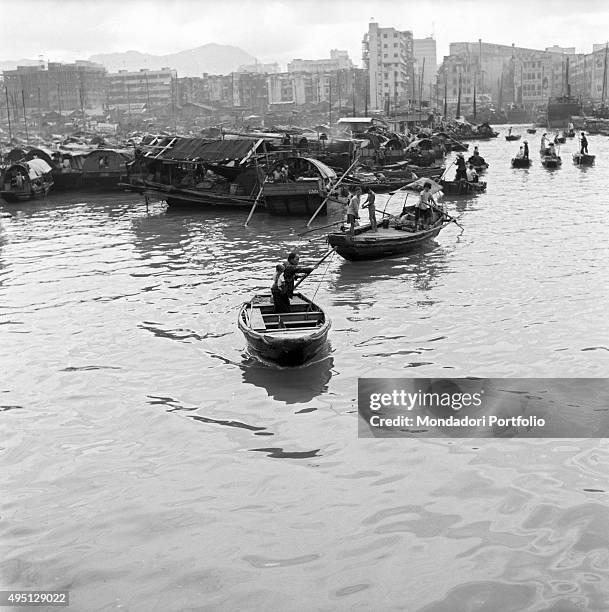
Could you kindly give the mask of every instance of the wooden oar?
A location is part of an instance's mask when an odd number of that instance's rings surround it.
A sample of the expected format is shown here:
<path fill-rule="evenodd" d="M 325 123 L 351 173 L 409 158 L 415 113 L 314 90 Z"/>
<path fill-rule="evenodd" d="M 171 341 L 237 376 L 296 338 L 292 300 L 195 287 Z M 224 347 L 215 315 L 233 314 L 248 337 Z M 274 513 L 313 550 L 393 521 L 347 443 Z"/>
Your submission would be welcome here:
<path fill-rule="evenodd" d="M 294 289 L 296 289 L 314 270 L 329 256 L 335 251 L 335 247 L 332 247 L 313 267 L 311 271 L 304 276 L 294 285 Z"/>
<path fill-rule="evenodd" d="M 443 180 L 446 175 L 446 174 L 448 171 L 456 162 L 454 159 L 448 167 L 447 166 L 440 179 L 441 180 Z"/>
<path fill-rule="evenodd" d="M 344 179 L 347 175 L 359 162 L 359 158 L 356 159 L 349 167 L 342 176 L 337 182 L 330 190 L 326 197 L 314 213 L 305 226 L 310 227 L 312 222 L 321 210 L 328 200 L 330 195 L 334 192 Z"/>
<path fill-rule="evenodd" d="M 296 234 L 299 236 L 303 236 L 309 233 L 323 229 L 330 227 L 339 223 L 341 223 L 345 220 L 342 219 L 323 226 L 321 226 Z"/>
<path fill-rule="evenodd" d="M 464 231 L 464 227 L 458 223 L 458 221 L 453 217 L 449 215 L 444 211 L 440 208 L 435 205 L 431 205 L 429 206 L 437 211 L 445 217 L 451 222 L 453 222 L 458 226 Z"/>
<path fill-rule="evenodd" d="M 245 223 L 245 226 L 247 226 L 254 212 L 260 197 L 262 195 L 264 183 L 263 183 L 260 188 L 259 192 L 253 204 L 252 208 L 248 217 Z"/>

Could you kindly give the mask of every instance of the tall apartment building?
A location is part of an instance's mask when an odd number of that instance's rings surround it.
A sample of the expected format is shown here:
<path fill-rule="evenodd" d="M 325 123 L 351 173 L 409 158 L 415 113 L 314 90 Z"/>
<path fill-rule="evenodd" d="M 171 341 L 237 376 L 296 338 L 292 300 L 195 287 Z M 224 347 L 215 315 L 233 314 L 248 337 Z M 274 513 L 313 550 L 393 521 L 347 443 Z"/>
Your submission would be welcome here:
<path fill-rule="evenodd" d="M 461 78 L 461 103 L 466 108 L 473 104 L 473 86 L 476 85 L 476 95 L 478 103 L 483 99 L 491 100 L 496 105 L 504 107 L 510 104 L 518 104 L 530 108 L 546 104 L 549 97 L 561 95 L 565 76 L 565 56 L 562 49 L 539 50 L 482 42 L 480 39 L 477 43 L 459 42 L 450 44 L 450 55 L 445 57 L 438 71 L 437 88 L 437 101 L 443 101 L 446 86 L 448 106 L 455 105 L 457 100 L 459 74 Z"/>
<path fill-rule="evenodd" d="M 413 49 L 413 37 L 411 31 L 400 31 L 393 28 L 380 28 L 377 22 L 371 22 L 363 40 L 363 62 L 369 73 L 369 96 L 371 108 L 381 109 L 389 107 L 395 108 L 414 100 L 417 96 L 412 77 L 414 60 Z"/>
<path fill-rule="evenodd" d="M 594 44 L 592 53 L 569 55 L 569 83 L 572 96 L 580 98 L 584 101 L 596 104 L 607 103 L 609 96 L 609 48 L 607 44 Z"/>
<path fill-rule="evenodd" d="M 102 65 L 87 61 L 77 61 L 72 64 L 66 64 L 49 62 L 46 66 L 42 64 L 34 66 L 19 66 L 14 70 L 4 71 L 4 84 L 8 90 L 9 104 L 14 112 L 22 108 L 25 101 L 25 108 L 38 112 L 53 110 L 60 112 L 79 110 L 86 110 L 96 113 L 101 113 L 106 100 L 105 87 L 106 70 Z"/>
<path fill-rule="evenodd" d="M 330 58 L 314 60 L 295 59 L 288 63 L 288 73 L 303 72 L 314 73 L 321 72 L 325 72 L 343 70 L 349 70 L 354 67 L 353 63 L 349 57 L 347 51 L 334 49 L 330 51 Z"/>
<path fill-rule="evenodd" d="M 437 68 L 437 58 L 436 41 L 431 36 L 423 39 L 413 39 L 413 50 L 415 74 L 417 79 L 417 83 L 415 87 L 419 89 L 422 95 L 423 100 L 432 100 L 432 89 L 436 82 Z"/>
<path fill-rule="evenodd" d="M 133 104 L 144 104 L 150 109 L 169 105 L 177 102 L 177 89 L 176 84 L 177 74 L 174 69 L 164 68 L 160 70 L 153 70 L 141 69 L 135 72 L 122 70 L 117 73 L 107 74 L 107 103 L 112 106 L 121 106 Z"/>

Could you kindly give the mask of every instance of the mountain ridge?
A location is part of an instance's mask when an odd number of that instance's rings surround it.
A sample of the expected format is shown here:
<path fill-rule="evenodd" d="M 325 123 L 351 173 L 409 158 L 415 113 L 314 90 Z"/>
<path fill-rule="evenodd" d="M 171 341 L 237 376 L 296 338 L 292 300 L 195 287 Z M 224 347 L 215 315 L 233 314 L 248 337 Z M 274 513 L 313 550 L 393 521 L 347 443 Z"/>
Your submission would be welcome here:
<path fill-rule="evenodd" d="M 167 67 L 176 70 L 179 77 L 187 77 L 200 76 L 204 73 L 213 74 L 228 74 L 235 71 L 242 65 L 256 63 L 257 59 L 239 47 L 214 43 L 208 43 L 201 46 L 168 54 L 160 55 L 146 53 L 131 49 L 124 52 L 97 54 L 88 57 L 89 61 L 96 62 L 104 65 L 109 73 L 114 73 L 120 70 L 135 71 L 142 69 L 156 70 Z M 22 58 L 18 60 L 0 60 L 0 71 L 13 70 L 18 66 L 31 66 L 39 64 L 39 60 Z M 72 61 L 59 63 L 72 63 L 77 60 Z"/>

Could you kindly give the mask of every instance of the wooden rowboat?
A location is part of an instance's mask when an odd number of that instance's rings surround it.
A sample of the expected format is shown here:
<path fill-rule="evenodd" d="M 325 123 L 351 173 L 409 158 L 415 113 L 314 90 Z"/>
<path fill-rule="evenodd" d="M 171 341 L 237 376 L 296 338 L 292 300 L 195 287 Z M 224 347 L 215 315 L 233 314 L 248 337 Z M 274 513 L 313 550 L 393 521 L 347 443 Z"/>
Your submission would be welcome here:
<path fill-rule="evenodd" d="M 537 130 L 536 128 L 527 128 L 527 133 L 531 134 L 535 134 Z"/>
<path fill-rule="evenodd" d="M 515 141 L 520 139 L 522 135 L 518 135 L 514 134 L 512 135 L 506 135 L 505 137 L 507 141 Z"/>
<path fill-rule="evenodd" d="M 487 183 L 483 181 L 471 182 L 464 179 L 456 180 L 451 181 L 441 180 L 439 182 L 445 195 L 464 195 L 481 192 L 486 190 Z"/>
<path fill-rule="evenodd" d="M 430 239 L 435 237 L 450 221 L 442 212 L 436 209 L 432 209 L 433 215 L 430 225 L 426 228 L 415 232 L 413 227 L 401 229 L 390 226 L 390 222 L 386 220 L 379 224 L 376 232 L 372 232 L 370 223 L 355 229 L 355 234 L 352 239 L 346 232 L 336 232 L 328 235 L 328 242 L 342 258 L 352 261 L 378 259 L 402 255 L 411 251 Z M 414 214 L 414 206 L 407 207 L 406 212 Z"/>
<path fill-rule="evenodd" d="M 542 162 L 541 160 L 542 165 L 546 168 L 551 169 L 559 168 L 562 163 L 561 157 L 557 156 L 551 156 L 547 155 L 542 157 Z"/>
<path fill-rule="evenodd" d="M 584 154 L 580 153 L 574 153 L 572 157 L 573 157 L 573 162 L 577 165 L 593 165 L 595 161 L 595 155 Z"/>
<path fill-rule="evenodd" d="M 511 164 L 513 168 L 529 168 L 531 164 L 531 160 L 527 158 L 517 158 L 519 157 L 511 159 Z"/>
<path fill-rule="evenodd" d="M 238 325 L 246 339 L 250 353 L 262 360 L 284 366 L 294 366 L 301 365 L 312 359 L 326 344 L 331 322 L 322 309 L 301 293 L 296 293 L 290 301 L 291 312 L 276 314 L 271 294 L 257 294 L 241 306 L 238 317 Z"/>

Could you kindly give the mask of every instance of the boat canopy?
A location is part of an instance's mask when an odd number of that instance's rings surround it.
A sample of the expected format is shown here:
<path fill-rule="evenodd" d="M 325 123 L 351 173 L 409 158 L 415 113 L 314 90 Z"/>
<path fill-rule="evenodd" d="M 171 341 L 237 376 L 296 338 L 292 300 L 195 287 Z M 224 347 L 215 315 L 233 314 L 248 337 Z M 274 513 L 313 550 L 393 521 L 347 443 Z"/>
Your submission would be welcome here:
<path fill-rule="evenodd" d="M 82 168 L 84 172 L 113 171 L 118 171 L 124 169 L 125 164 L 132 159 L 123 152 L 112 149 L 96 149 L 85 156 L 83 161 Z"/>
<path fill-rule="evenodd" d="M 35 158 L 23 163 L 28 167 L 28 173 L 30 179 L 36 179 L 48 173 L 52 170 L 51 166 L 45 161 L 43 159 Z"/>
<path fill-rule="evenodd" d="M 243 161 L 260 148 L 262 152 L 268 150 L 266 141 L 262 139 L 247 139 L 213 140 L 201 138 L 182 138 L 175 145 L 158 155 L 157 159 L 177 161 L 196 161 L 219 162 L 230 160 L 236 160 Z"/>
<path fill-rule="evenodd" d="M 288 157 L 280 160 L 271 167 L 268 174 L 271 175 L 274 169 L 286 164 L 291 171 L 298 176 L 308 175 L 312 172 L 324 180 L 329 179 L 333 180 L 336 179 L 336 172 L 331 168 L 317 159 L 306 157 Z"/>

